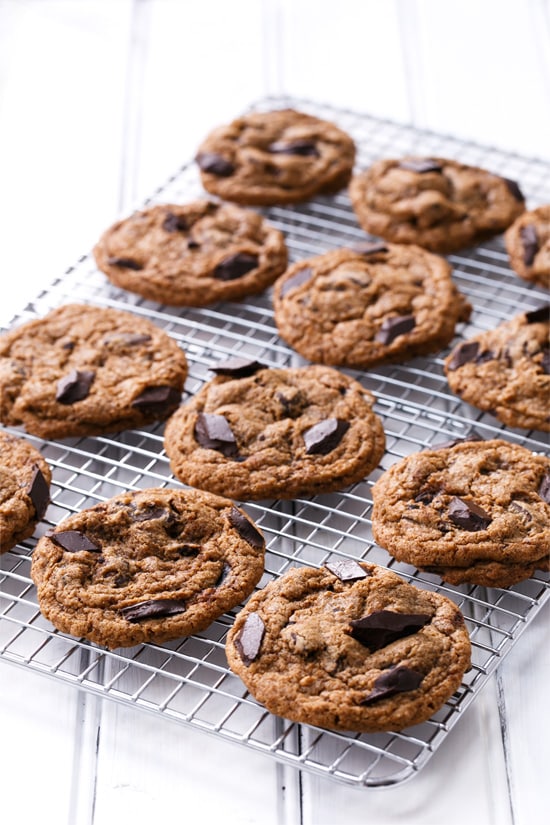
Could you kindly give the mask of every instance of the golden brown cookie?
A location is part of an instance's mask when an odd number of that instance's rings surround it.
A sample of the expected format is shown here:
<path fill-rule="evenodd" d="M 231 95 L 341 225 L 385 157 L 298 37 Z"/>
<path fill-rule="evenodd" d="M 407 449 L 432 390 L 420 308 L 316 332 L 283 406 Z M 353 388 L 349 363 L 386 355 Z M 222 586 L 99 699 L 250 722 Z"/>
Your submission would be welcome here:
<path fill-rule="evenodd" d="M 50 533 L 40 539 L 33 554 L 31 574 L 37 587 L 40 610 L 59 630 L 112 648 L 132 646 L 144 642 L 161 642 L 198 632 L 251 593 L 264 571 L 264 539 L 252 521 L 229 500 L 194 490 L 149 489 L 123 494 L 67 518 Z"/>
<path fill-rule="evenodd" d="M 237 499 L 294 498 L 303 495 L 339 490 L 367 476 L 377 465 L 384 451 L 385 440 L 381 421 L 372 409 L 374 398 L 358 382 L 328 367 L 280 368 L 267 369 L 258 363 L 236 360 L 216 366 L 218 376 L 208 383 L 170 418 L 165 429 L 165 446 L 174 474 L 184 483 Z"/>
<path fill-rule="evenodd" d="M 504 231 L 525 208 L 525 201 L 517 183 L 479 168 L 448 159 L 436 157 L 405 157 L 398 159 L 386 159 L 377 161 L 369 168 L 353 177 L 350 186 L 352 204 L 360 224 L 368 232 L 397 243 L 414 243 L 435 252 L 446 253 L 475 244 Z"/>
<path fill-rule="evenodd" d="M 355 157 L 355 146 L 351 137 L 332 123 L 292 109 L 283 109 L 267 112 L 256 112 L 245 115 L 212 131 L 200 146 L 196 156 L 204 188 L 225 200 L 252 205 L 288 204 L 307 200 L 319 193 L 337 192 L 349 183 Z"/>
<path fill-rule="evenodd" d="M 537 569 L 548 570 L 550 547 L 550 459 L 520 446 L 499 439 L 487 441 L 459 441 L 410 455 L 390 467 L 373 486 L 373 534 L 377 542 L 397 559 L 438 574 L 453 585 L 465 582 L 487 586 L 506 587 L 531 576 Z"/>
<path fill-rule="evenodd" d="M 259 213 L 230 204 L 221 204 L 203 200 L 183 205 L 170 204 L 153 206 L 116 223 L 105 232 L 94 249 L 97 265 L 114 284 L 153 300 L 172 306 L 204 306 L 218 300 L 234 300 L 263 291 L 285 270 L 287 259 L 286 247 L 282 233 L 269 225 Z"/>
<path fill-rule="evenodd" d="M 374 565 L 347 560 L 319 569 L 293 568 L 252 597 L 238 615 L 227 639 L 226 650 L 230 667 L 242 679 L 252 695 L 271 712 L 291 720 L 337 730 L 373 732 L 384 730 L 399 730 L 420 723 L 434 714 L 461 684 L 463 674 L 470 664 L 471 642 L 461 612 L 453 602 L 440 594 L 421 590 L 392 573 Z"/>
<path fill-rule="evenodd" d="M 550 288 L 550 205 L 545 205 L 536 209 L 526 212 L 519 216 L 507 231 L 505 237 L 506 248 L 509 254 L 511 266 L 519 276 L 525 280 L 546 288 Z"/>
<path fill-rule="evenodd" d="M 365 243 L 353 249 L 339 249 L 296 263 L 277 281 L 274 292 L 275 319 L 281 337 L 304 357 L 314 362 L 358 368 L 367 368 L 375 364 L 405 361 L 415 356 L 441 350 L 453 338 L 457 321 L 467 321 L 472 307 L 451 280 L 451 268 L 445 259 L 416 246 L 380 243 Z"/>
<path fill-rule="evenodd" d="M 186 358 L 179 345 L 163 331 L 147 320 L 124 311 L 70 303 L 53 310 L 44 317 L 26 323 L 0 337 L 0 421 L 12 425 L 23 424 L 28 432 L 47 438 L 94 435 L 137 427 L 165 418 L 179 405 L 187 370 Z"/>

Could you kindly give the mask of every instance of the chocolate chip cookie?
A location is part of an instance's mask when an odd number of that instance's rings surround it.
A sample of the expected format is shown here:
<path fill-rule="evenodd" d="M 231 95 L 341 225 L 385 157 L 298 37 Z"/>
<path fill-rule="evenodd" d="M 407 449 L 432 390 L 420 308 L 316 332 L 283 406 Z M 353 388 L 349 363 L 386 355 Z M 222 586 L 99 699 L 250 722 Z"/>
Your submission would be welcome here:
<path fill-rule="evenodd" d="M 496 439 L 488 441 L 459 441 L 413 454 L 390 467 L 373 486 L 373 534 L 377 542 L 398 560 L 438 574 L 446 581 L 456 584 L 464 582 L 487 586 L 506 587 L 530 577 L 537 569 L 548 570 L 550 546 L 550 458 L 535 454 L 523 447 Z"/>
<path fill-rule="evenodd" d="M 0 419 L 4 424 L 24 425 L 28 432 L 47 438 L 94 435 L 137 427 L 166 418 L 179 404 L 187 370 L 186 357 L 176 342 L 151 322 L 124 311 L 70 303 L 53 310 L 42 318 L 30 321 L 0 337 Z"/>
<path fill-rule="evenodd" d="M 456 323 L 468 319 L 472 307 L 452 282 L 450 266 L 445 259 L 416 246 L 380 243 L 365 243 L 353 249 L 339 249 L 296 263 L 277 281 L 274 292 L 275 320 L 281 337 L 303 356 L 314 362 L 358 368 L 367 368 L 375 364 L 405 361 L 417 355 L 437 351 L 446 346 L 453 337 Z"/>
<path fill-rule="evenodd" d="M 198 632 L 250 594 L 264 572 L 264 539 L 255 525 L 232 501 L 195 490 L 148 489 L 123 494 L 67 518 L 50 533 L 39 540 L 32 559 L 31 575 L 37 587 L 40 610 L 59 630 L 112 648 L 132 646 L 144 642 L 161 642 Z"/>
<path fill-rule="evenodd" d="M 543 306 L 537 309 L 521 314 L 491 330 L 479 334 L 456 346 L 445 361 L 445 371 L 450 388 L 465 401 L 480 409 L 491 413 L 508 426 L 550 432 L 550 306 Z"/>
<path fill-rule="evenodd" d="M 398 159 L 385 159 L 377 161 L 369 168 L 353 177 L 350 186 L 352 204 L 360 225 L 368 232 L 397 243 L 414 243 L 436 252 L 446 253 L 475 244 L 504 231 L 525 209 L 525 200 L 516 182 L 499 176 L 481 168 L 438 157 L 405 157 Z"/>
<path fill-rule="evenodd" d="M 402 729 L 426 720 L 438 710 L 461 684 L 462 676 L 470 664 L 471 644 L 462 614 L 454 603 L 438 593 L 423 591 L 380 567 L 348 560 L 322 569 L 294 568 L 253 596 L 237 617 L 227 639 L 226 650 L 230 668 L 238 674 L 254 697 L 273 713 L 300 722 L 331 729 L 364 732 Z"/>
<path fill-rule="evenodd" d="M 293 498 L 303 495 L 339 490 L 365 477 L 376 467 L 384 451 L 385 439 L 381 421 L 372 409 L 374 398 L 357 382 L 328 367 L 314 366 L 302 368 L 269 369 L 256 362 L 234 359 L 216 366 L 217 377 L 208 383 L 170 418 L 165 429 L 165 446 L 174 474 L 184 483 L 236 499 Z"/>
<path fill-rule="evenodd" d="M 283 235 L 256 212 L 231 204 L 222 204 L 202 200 L 184 205 L 157 205 L 117 222 L 105 232 L 93 250 L 97 265 L 114 284 L 153 300 L 172 306 L 204 306 L 218 300 L 234 300 L 263 291 L 286 269 L 287 253 Z"/>
<path fill-rule="evenodd" d="M 284 109 L 275 111 L 250 113 L 212 131 L 200 146 L 196 158 L 204 188 L 223 199 L 243 204 L 255 205 L 289 204 L 308 200 L 318 193 L 331 193 L 343 188 L 349 182 L 355 158 L 355 146 L 351 137 L 332 123 L 292 109 Z"/>
<path fill-rule="evenodd" d="M 550 288 L 550 205 L 545 205 L 536 209 L 523 213 L 506 232 L 505 237 L 506 248 L 509 254 L 511 266 L 519 276 L 525 280 L 546 288 Z"/>
<path fill-rule="evenodd" d="M 44 517 L 50 498 L 49 491 L 51 480 L 51 472 L 47 463 L 39 451 L 33 445 L 21 438 L 0 430 L 0 553 L 6 552 L 19 543 L 33 534 L 37 524 Z"/>

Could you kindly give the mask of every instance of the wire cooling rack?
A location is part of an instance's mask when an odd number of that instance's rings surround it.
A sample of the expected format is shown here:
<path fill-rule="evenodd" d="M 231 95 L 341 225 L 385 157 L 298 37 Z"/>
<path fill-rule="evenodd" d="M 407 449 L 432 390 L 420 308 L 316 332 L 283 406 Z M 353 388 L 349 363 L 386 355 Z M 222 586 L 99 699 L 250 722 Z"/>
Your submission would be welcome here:
<path fill-rule="evenodd" d="M 343 734 L 300 725 L 269 715 L 246 691 L 241 681 L 228 670 L 223 643 L 235 613 L 226 614 L 200 634 L 160 646 L 151 644 L 113 652 L 58 632 L 40 615 L 30 574 L 30 556 L 37 538 L 68 515 L 124 491 L 156 486 L 181 486 L 172 476 L 163 449 L 162 424 L 113 436 L 49 442 L 27 436 L 41 451 L 53 469 L 52 502 L 34 537 L 0 557 L 0 654 L 4 660 L 100 696 L 125 703 L 223 737 L 298 768 L 361 787 L 395 785 L 414 775 L 430 758 L 549 596 L 548 577 L 542 573 L 507 590 L 445 585 L 436 577 L 395 562 L 373 542 L 371 531 L 371 487 L 382 471 L 400 458 L 442 440 L 465 435 L 473 428 L 484 438 L 503 437 L 536 451 L 544 451 L 548 443 L 544 434 L 510 429 L 462 402 L 449 391 L 441 366 L 445 353 L 363 373 L 346 370 L 377 396 L 376 411 L 383 420 L 388 446 L 378 469 L 367 479 L 339 493 L 283 502 L 277 500 L 243 504 L 267 539 L 266 569 L 260 587 L 294 565 L 320 565 L 340 557 L 362 559 L 390 568 L 422 588 L 441 592 L 456 602 L 464 613 L 473 644 L 473 664 L 456 694 L 429 721 L 399 733 Z M 251 356 L 272 367 L 306 364 L 278 338 L 272 315 L 271 292 L 239 303 L 220 303 L 204 309 L 169 308 L 112 287 L 87 254 L 13 318 L 13 325 L 38 317 L 64 302 L 75 301 L 124 309 L 154 321 L 180 343 L 189 358 L 190 372 L 185 391 L 191 396 L 211 377 L 210 364 L 229 355 Z M 358 169 L 378 158 L 410 153 L 446 156 L 489 169 L 520 182 L 530 208 L 550 200 L 550 164 L 379 119 L 302 100 L 273 97 L 253 106 L 257 110 L 291 106 L 334 121 L 354 136 L 358 146 Z M 475 306 L 471 321 L 460 326 L 457 337 L 465 338 L 548 300 L 543 291 L 520 280 L 511 272 L 501 237 L 481 246 L 450 256 L 457 284 Z M 351 210 L 346 192 L 300 205 L 263 209 L 270 222 L 285 233 L 291 262 L 366 238 Z M 203 194 L 195 164 L 189 163 L 153 194 L 146 204 L 187 201 Z"/>

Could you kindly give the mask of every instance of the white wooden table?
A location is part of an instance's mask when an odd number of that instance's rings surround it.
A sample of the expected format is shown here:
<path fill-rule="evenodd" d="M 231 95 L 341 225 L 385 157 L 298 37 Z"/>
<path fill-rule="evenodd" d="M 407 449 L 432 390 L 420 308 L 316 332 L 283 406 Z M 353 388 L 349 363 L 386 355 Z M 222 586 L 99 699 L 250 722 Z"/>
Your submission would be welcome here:
<path fill-rule="evenodd" d="M 337 4 L 311 0 L 236 0 L 232 3 L 157 0 L 0 0 L 0 158 L 2 249 L 0 321 L 4 322 L 91 246 L 108 223 L 137 204 L 194 153 L 197 143 L 213 125 L 226 121 L 266 94 L 283 92 L 401 121 L 550 161 L 550 4 L 544 0 L 422 1 L 340 0 Z M 360 825 L 441 825 L 534 825 L 545 820 L 550 741 L 546 697 L 550 680 L 549 611 L 543 609 L 426 767 L 406 784 L 385 790 L 356 789 L 277 765 L 270 759 L 135 708 L 106 701 L 0 661 L 0 821 L 108 825 L 117 822 L 186 821 L 302 825 Z"/>

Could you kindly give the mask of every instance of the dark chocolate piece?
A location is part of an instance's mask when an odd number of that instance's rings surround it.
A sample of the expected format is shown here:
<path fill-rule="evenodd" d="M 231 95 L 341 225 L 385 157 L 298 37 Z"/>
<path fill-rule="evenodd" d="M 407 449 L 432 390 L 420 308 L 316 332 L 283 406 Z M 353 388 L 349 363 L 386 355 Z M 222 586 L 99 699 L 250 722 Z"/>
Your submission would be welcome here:
<path fill-rule="evenodd" d="M 491 360 L 495 360 L 496 356 L 495 353 L 490 350 L 485 350 L 477 354 L 475 359 L 475 363 L 483 363 Z M 506 360 L 506 353 L 504 353 L 504 360 Z"/>
<path fill-rule="evenodd" d="M 402 666 L 396 666 L 385 671 L 375 680 L 373 690 L 359 704 L 366 705 L 384 698 L 390 697 L 398 693 L 411 691 L 419 687 L 424 677 L 421 673 L 412 669 Z"/>
<path fill-rule="evenodd" d="M 202 171 L 220 177 L 228 177 L 232 175 L 235 170 L 234 165 L 224 157 L 216 153 L 210 152 L 205 152 L 197 154 L 196 161 Z"/>
<path fill-rule="evenodd" d="M 160 414 L 169 409 L 178 405 L 181 399 L 181 392 L 172 386 L 155 386 L 144 389 L 132 402 L 132 407 L 136 408 L 145 415 Z"/>
<path fill-rule="evenodd" d="M 432 486 L 428 485 L 421 489 L 418 494 L 414 497 L 414 501 L 418 503 L 430 504 L 436 496 L 440 493 L 442 488 L 438 486 Z"/>
<path fill-rule="evenodd" d="M 404 316 L 394 316 L 385 319 L 375 336 L 375 341 L 379 342 L 386 345 L 391 343 L 395 338 L 412 330 L 416 325 L 416 321 L 414 315 L 406 315 Z"/>
<path fill-rule="evenodd" d="M 484 439 L 476 432 L 472 430 L 467 436 L 450 440 L 433 445 L 430 449 L 436 450 L 443 449 L 452 448 L 457 445 L 463 443 L 481 441 Z"/>
<path fill-rule="evenodd" d="M 363 569 L 358 562 L 350 559 L 343 559 L 332 562 L 328 562 L 324 565 L 332 573 L 343 582 L 354 581 L 368 577 L 371 574 Z"/>
<path fill-rule="evenodd" d="M 250 376 L 260 369 L 266 366 L 256 360 L 238 357 L 234 357 L 210 367 L 211 371 L 218 375 L 227 376 L 238 378 Z"/>
<path fill-rule="evenodd" d="M 66 531 L 52 532 L 49 538 L 65 550 L 69 552 L 89 551 L 92 552 L 101 552 L 101 548 L 89 539 L 86 535 L 79 531 L 75 530 L 70 530 Z"/>
<path fill-rule="evenodd" d="M 466 501 L 458 497 L 454 497 L 449 501 L 448 512 L 449 519 L 458 526 L 469 531 L 477 531 L 485 529 L 492 521 L 491 516 L 482 508 L 471 501 Z"/>
<path fill-rule="evenodd" d="M 167 617 L 181 613 L 186 610 L 186 605 L 183 600 L 173 599 L 154 599 L 144 601 L 127 607 L 121 608 L 120 612 L 129 622 L 137 622 L 144 619 Z"/>
<path fill-rule="evenodd" d="M 212 274 L 217 280 L 228 281 L 235 280 L 243 276 L 252 270 L 258 267 L 259 263 L 258 256 L 245 253 L 237 253 L 223 259 L 214 269 Z"/>
<path fill-rule="evenodd" d="M 297 272 L 289 279 L 284 282 L 280 291 L 280 298 L 284 297 L 287 293 L 296 288 L 309 281 L 312 275 L 312 271 L 310 267 L 304 267 Z"/>
<path fill-rule="evenodd" d="M 542 352 L 542 355 L 540 363 L 544 373 L 550 374 L 550 348 L 546 347 Z"/>
<path fill-rule="evenodd" d="M 366 242 L 352 246 L 351 250 L 355 253 L 362 256 L 367 256 L 388 251 L 387 245 L 382 242 Z"/>
<path fill-rule="evenodd" d="M 179 231 L 186 231 L 188 227 L 185 218 L 182 216 L 178 216 L 170 212 L 168 212 L 162 224 L 162 229 L 166 231 L 171 233 Z"/>
<path fill-rule="evenodd" d="M 516 181 L 507 178 L 503 176 L 502 178 L 506 184 L 509 191 L 515 199 L 519 202 L 523 203 L 526 200 L 519 186 Z"/>
<path fill-rule="evenodd" d="M 525 318 L 527 323 L 529 324 L 533 323 L 546 322 L 550 320 L 550 305 L 546 304 L 541 306 L 534 310 L 525 313 Z"/>
<path fill-rule="evenodd" d="M 546 503 L 550 504 L 550 474 L 545 474 L 542 479 L 541 483 L 538 490 L 538 494 Z"/>
<path fill-rule="evenodd" d="M 428 158 L 419 158 L 417 159 L 414 158 L 402 161 L 398 164 L 399 168 L 418 173 L 437 172 L 443 171 L 441 165 L 435 161 Z"/>
<path fill-rule="evenodd" d="M 454 350 L 448 365 L 448 369 L 453 371 L 470 361 L 475 361 L 479 350 L 479 344 L 475 341 L 467 341 L 457 346 Z"/>
<path fill-rule="evenodd" d="M 231 571 L 231 566 L 224 562 L 219 576 L 214 584 L 214 587 L 219 587 L 226 580 L 229 575 Z"/>
<path fill-rule="evenodd" d="M 522 506 L 516 501 L 512 501 L 509 506 L 509 510 L 518 514 L 524 519 L 524 521 L 528 523 L 532 521 L 532 516 L 530 512 L 526 508 Z"/>
<path fill-rule="evenodd" d="M 357 641 L 369 648 L 371 652 L 379 650 L 399 639 L 414 634 L 431 620 L 431 616 L 427 614 L 409 614 L 396 612 L 388 610 L 378 610 L 360 619 L 350 621 L 351 627 L 350 635 Z"/>
<path fill-rule="evenodd" d="M 314 141 L 305 139 L 297 139 L 286 141 L 278 141 L 273 143 L 268 146 L 268 151 L 275 154 L 285 154 L 314 157 L 320 157 L 319 152 Z"/>
<path fill-rule="evenodd" d="M 199 413 L 195 424 L 194 435 L 199 444 L 203 447 L 220 451 L 227 457 L 234 457 L 237 453 L 237 446 L 235 437 L 227 420 L 223 415 L 212 414 L 208 413 Z"/>
<path fill-rule="evenodd" d="M 520 236 L 523 247 L 523 261 L 526 266 L 531 266 L 539 248 L 539 243 L 536 228 L 534 224 L 528 224 L 520 228 Z"/>
<path fill-rule="evenodd" d="M 242 629 L 235 639 L 235 645 L 245 665 L 249 665 L 258 657 L 265 632 L 265 626 L 262 619 L 258 614 L 253 612 L 248 615 Z"/>
<path fill-rule="evenodd" d="M 139 522 L 159 519 L 167 515 L 167 510 L 161 507 L 149 506 L 133 513 L 132 517 L 133 521 Z"/>
<path fill-rule="evenodd" d="M 35 465 L 33 472 L 27 491 L 35 510 L 36 519 L 41 520 L 47 508 L 49 501 L 49 487 L 39 467 Z"/>
<path fill-rule="evenodd" d="M 229 513 L 229 520 L 232 526 L 238 531 L 242 538 L 255 548 L 263 548 L 265 543 L 262 534 L 256 528 L 236 507 L 232 507 Z"/>
<path fill-rule="evenodd" d="M 90 388 L 95 378 L 96 372 L 89 370 L 79 370 L 73 369 L 70 373 L 60 380 L 57 385 L 56 392 L 56 400 L 60 403 L 68 405 L 84 399 L 88 396 Z"/>
<path fill-rule="evenodd" d="M 143 265 L 137 261 L 131 258 L 127 257 L 108 257 L 107 263 L 110 265 L 133 270 L 138 271 L 143 269 Z"/>
<path fill-rule="evenodd" d="M 311 427 L 303 433 L 303 437 L 307 454 L 327 454 L 337 446 L 350 426 L 349 422 L 341 419 L 333 418 L 328 418 Z"/>

